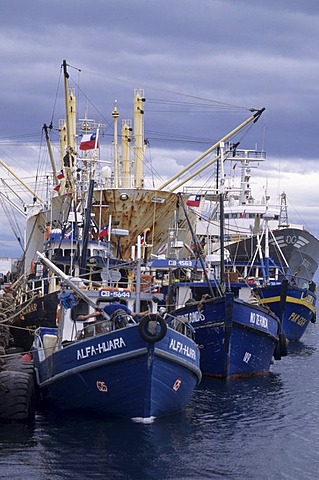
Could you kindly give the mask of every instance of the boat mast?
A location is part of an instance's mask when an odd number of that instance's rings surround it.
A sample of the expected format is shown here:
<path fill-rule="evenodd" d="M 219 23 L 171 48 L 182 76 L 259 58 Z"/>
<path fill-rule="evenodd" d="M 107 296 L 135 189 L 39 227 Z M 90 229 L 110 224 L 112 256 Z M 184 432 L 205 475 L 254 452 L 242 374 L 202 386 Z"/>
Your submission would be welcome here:
<path fill-rule="evenodd" d="M 127 119 L 125 121 L 123 118 L 121 135 L 122 141 L 122 188 L 131 188 L 131 177 L 130 153 L 131 131 L 132 133 L 131 121 Z"/>
<path fill-rule="evenodd" d="M 224 293 L 224 285 L 225 277 L 224 272 L 225 268 L 224 249 L 224 142 L 220 142 L 219 149 L 220 147 L 220 182 L 219 180 L 220 186 L 219 200 L 220 206 L 220 284 L 222 292 Z"/>
<path fill-rule="evenodd" d="M 75 166 L 76 153 L 76 101 L 74 89 L 69 89 L 68 82 L 69 75 L 67 71 L 67 65 L 66 60 L 63 60 L 64 83 L 65 103 L 66 114 L 65 127 L 60 129 L 60 143 L 61 147 L 65 147 L 60 152 L 64 152 L 61 164 L 61 169 L 65 170 L 67 178 L 71 187 L 72 192 L 75 194 L 75 186 L 72 171 Z M 65 137 L 62 135 L 65 131 Z"/>
<path fill-rule="evenodd" d="M 268 196 L 267 192 L 268 188 L 266 186 L 266 211 L 264 215 L 263 214 L 263 218 L 265 221 L 265 279 L 266 285 L 268 284 L 269 280 L 269 220 L 273 219 L 273 215 L 270 214 L 268 210 L 268 202 L 270 197 Z"/>
<path fill-rule="evenodd" d="M 114 108 L 112 114 L 112 116 L 114 120 L 114 141 L 113 139 L 114 147 L 114 188 L 119 188 L 119 171 L 118 150 L 118 121 L 119 113 L 117 107 L 117 101 L 115 101 Z"/>
<path fill-rule="evenodd" d="M 67 147 L 71 146 L 71 137 L 70 120 L 68 108 L 69 100 L 69 92 L 68 81 L 69 75 L 67 71 L 67 65 L 66 60 L 63 60 L 63 64 L 64 82 L 64 92 L 65 98 L 66 118 L 66 131 Z"/>
<path fill-rule="evenodd" d="M 217 155 L 217 156 L 195 171 L 190 175 L 176 185 L 174 185 L 173 190 L 169 190 L 171 191 L 175 191 L 187 182 L 196 176 L 220 159 L 220 155 Z M 233 150 L 240 144 L 238 143 L 235 144 L 231 146 L 233 147 L 227 148 L 224 152 L 224 154 L 230 153 Z"/>
<path fill-rule="evenodd" d="M 87 203 L 85 212 L 83 238 L 82 250 L 81 254 L 80 263 L 80 275 L 84 275 L 86 273 L 87 255 L 89 235 L 89 232 L 91 224 L 91 217 L 92 203 L 94 187 L 94 181 L 92 178 L 90 181 L 88 194 L 87 199 Z"/>
<path fill-rule="evenodd" d="M 247 125 L 252 122 L 256 123 L 260 116 L 264 112 L 265 108 L 263 108 L 253 113 L 255 114 L 251 116 L 237 127 L 230 132 L 221 139 L 189 164 L 166 182 L 160 186 L 159 190 L 162 190 L 179 177 L 204 158 L 219 146 L 221 142 L 225 142 L 227 141 Z M 215 157 L 214 161 L 217 161 L 219 157 Z"/>
<path fill-rule="evenodd" d="M 54 182 L 57 183 L 58 183 L 56 167 L 54 158 L 51 145 L 50 139 L 48 131 L 48 128 L 52 129 L 52 123 L 49 127 L 45 124 L 44 123 L 43 128 L 45 135 L 48 151 L 51 163 L 53 174 Z"/>
<path fill-rule="evenodd" d="M 47 203 L 29 187 L 22 179 L 18 177 L 14 171 L 2 160 L 0 158 L 0 164 L 10 173 L 33 195 L 34 199 L 35 199 L 39 200 L 44 206 Z"/>
<path fill-rule="evenodd" d="M 286 194 L 287 193 L 283 192 L 280 197 L 280 206 L 279 221 L 278 228 L 288 228 L 289 226 L 288 214 L 287 203 Z"/>
<path fill-rule="evenodd" d="M 144 95 L 144 91 L 140 89 L 136 89 L 134 96 L 134 188 L 143 188 L 144 178 L 144 108 L 143 104 L 145 101 Z"/>

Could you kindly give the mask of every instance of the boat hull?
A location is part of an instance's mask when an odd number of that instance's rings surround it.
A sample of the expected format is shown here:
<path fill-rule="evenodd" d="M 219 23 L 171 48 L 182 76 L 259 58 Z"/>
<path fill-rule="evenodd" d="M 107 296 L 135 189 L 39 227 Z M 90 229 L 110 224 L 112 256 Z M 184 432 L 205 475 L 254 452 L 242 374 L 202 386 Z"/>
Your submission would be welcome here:
<path fill-rule="evenodd" d="M 283 255 L 289 266 L 289 273 L 293 276 L 300 287 L 306 282 L 312 281 L 319 264 L 319 240 L 315 237 L 305 230 L 294 228 L 284 228 L 271 231 L 274 238 L 269 239 L 269 255 L 274 261 L 277 264 L 285 266 L 282 256 Z M 226 249 L 230 252 L 230 257 L 237 262 L 249 262 L 256 251 L 257 247 L 257 240 L 255 235 L 244 240 L 226 245 Z M 264 238 L 261 244 L 264 252 Z M 280 247 L 282 254 L 278 251 Z"/>
<path fill-rule="evenodd" d="M 38 382 L 43 398 L 58 408 L 73 411 L 79 410 L 89 413 L 101 414 L 108 417 L 130 418 L 136 421 L 147 423 L 160 416 L 176 413 L 184 409 L 196 385 L 201 380 L 201 373 L 199 369 L 199 352 L 193 340 L 169 328 L 165 337 L 160 341 L 152 343 L 142 340 L 137 324 L 123 329 L 70 344 L 41 361 L 40 357 L 41 353 L 38 348 L 33 352 Z"/>
<path fill-rule="evenodd" d="M 25 351 L 29 351 L 32 346 L 33 340 L 33 331 L 40 326 L 52 327 L 56 327 L 57 308 L 59 301 L 57 291 L 43 296 L 37 296 L 30 304 L 30 300 L 26 301 L 22 304 L 17 309 L 20 314 L 14 322 L 12 328 L 10 328 L 10 332 L 13 338 L 15 347 L 21 348 Z"/>
<path fill-rule="evenodd" d="M 292 341 L 299 341 L 305 332 L 310 322 L 315 322 L 315 318 L 316 312 L 315 308 L 316 300 L 316 294 L 307 289 L 303 289 L 293 285 L 288 285 L 287 289 L 284 296 L 284 306 L 281 305 L 282 289 L 283 288 L 281 284 L 276 284 L 263 287 L 256 287 L 254 290 L 260 298 L 260 302 L 270 308 L 281 320 L 282 328 L 285 333 L 287 340 Z"/>
<path fill-rule="evenodd" d="M 129 234 L 120 238 L 112 234 L 111 241 L 117 247 L 118 258 L 129 260 L 132 255 L 132 249 L 136 244 L 137 235 L 146 235 L 143 247 L 146 257 L 148 252 L 156 253 L 161 246 L 167 242 L 168 233 L 167 228 L 175 219 L 178 197 L 176 193 L 152 189 L 144 189 L 96 188 L 93 193 L 92 215 L 100 219 L 101 226 L 108 225 L 111 217 L 113 223 L 123 230 L 128 230 Z M 45 226 L 51 218 L 60 225 L 64 222 L 63 212 L 70 210 L 71 198 L 66 194 L 52 198 L 51 214 L 49 219 L 46 211 L 30 210 L 26 225 L 26 237 L 28 241 L 28 248 L 26 252 L 25 267 L 27 271 L 36 255 L 36 251 L 43 251 Z M 191 236 L 184 213 L 180 208 L 178 225 L 180 239 L 188 245 L 191 241 Z M 190 210 L 188 214 L 192 223 L 195 223 L 196 215 Z M 189 254 L 184 248 L 183 256 Z"/>
<path fill-rule="evenodd" d="M 199 312 L 196 304 L 187 306 L 177 310 L 172 314 L 184 316 L 191 323 L 195 330 L 195 338 L 201 352 L 200 363 L 202 374 L 210 376 L 224 378 L 257 375 L 268 373 L 276 345 L 278 344 L 279 322 L 274 316 L 255 306 L 237 300 L 231 295 L 226 295 L 226 298 L 217 298 L 205 302 Z"/>

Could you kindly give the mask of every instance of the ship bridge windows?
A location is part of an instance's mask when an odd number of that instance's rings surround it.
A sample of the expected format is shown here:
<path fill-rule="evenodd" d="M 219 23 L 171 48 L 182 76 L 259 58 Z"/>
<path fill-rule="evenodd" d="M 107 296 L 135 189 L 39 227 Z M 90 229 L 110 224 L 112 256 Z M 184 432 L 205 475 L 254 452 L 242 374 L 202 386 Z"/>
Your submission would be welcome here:
<path fill-rule="evenodd" d="M 73 258 L 76 254 L 76 253 L 75 249 L 65 249 L 64 251 L 64 255 L 62 256 L 66 257 L 70 257 L 73 256 Z M 91 251 L 89 248 L 87 251 L 87 255 L 88 257 L 91 256 Z"/>
<path fill-rule="evenodd" d="M 106 258 L 106 254 L 107 252 L 105 250 L 97 249 L 94 248 L 93 251 L 93 256 L 101 257 L 102 258 Z"/>
<path fill-rule="evenodd" d="M 226 213 L 224 216 L 225 219 L 229 219 L 250 218 L 255 218 L 255 214 L 250 214 L 243 212 L 239 213 Z"/>

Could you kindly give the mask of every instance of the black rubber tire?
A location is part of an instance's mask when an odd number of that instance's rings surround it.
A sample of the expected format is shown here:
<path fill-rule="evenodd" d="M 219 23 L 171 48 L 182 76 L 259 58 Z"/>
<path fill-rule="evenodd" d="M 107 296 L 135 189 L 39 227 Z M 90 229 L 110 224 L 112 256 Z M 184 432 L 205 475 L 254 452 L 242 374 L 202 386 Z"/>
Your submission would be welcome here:
<path fill-rule="evenodd" d="M 33 361 L 30 361 L 24 360 L 20 357 L 19 357 L 13 356 L 15 357 L 8 357 L 5 361 L 5 370 L 10 371 L 20 372 L 27 373 L 31 375 L 35 374 L 34 373 L 34 368 Z"/>
<path fill-rule="evenodd" d="M 148 314 L 143 317 L 139 324 L 139 331 L 142 339 L 150 343 L 154 343 L 162 340 L 165 336 L 167 332 L 167 325 L 163 317 L 157 314 Z M 149 322 L 157 322 L 160 326 L 160 330 L 153 334 L 148 328 Z"/>
<path fill-rule="evenodd" d="M 0 372 L 0 420 L 5 421 L 20 422 L 33 421 L 35 416 L 35 393 L 34 376 L 24 372 L 8 371 Z"/>
<path fill-rule="evenodd" d="M 278 339 L 278 342 L 276 344 L 273 355 L 275 360 L 281 360 L 281 351 L 280 342 Z"/>
<path fill-rule="evenodd" d="M 21 347 L 8 347 L 6 351 L 6 353 L 11 355 L 12 354 L 17 354 L 25 352 L 23 351 L 25 350 Z"/>
<path fill-rule="evenodd" d="M 287 341 L 286 336 L 284 332 L 283 332 L 279 334 L 279 339 L 280 351 L 281 357 L 283 357 L 287 356 L 288 353 L 287 348 Z"/>

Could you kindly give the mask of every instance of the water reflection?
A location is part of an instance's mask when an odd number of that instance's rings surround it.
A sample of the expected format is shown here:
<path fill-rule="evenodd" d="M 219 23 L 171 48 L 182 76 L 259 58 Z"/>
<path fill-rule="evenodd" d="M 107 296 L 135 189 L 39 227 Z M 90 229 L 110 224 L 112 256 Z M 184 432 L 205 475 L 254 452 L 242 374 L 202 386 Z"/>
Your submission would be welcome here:
<path fill-rule="evenodd" d="M 205 479 L 268 480 L 276 479 L 303 480 L 317 479 L 319 468 L 319 455 L 317 447 L 319 440 L 319 385 L 317 372 L 319 367 L 319 357 L 317 347 L 318 335 L 313 329 L 305 337 L 302 342 L 288 345 L 288 356 L 273 364 L 270 375 L 227 381 L 204 379 L 196 389 L 186 409 L 182 414 L 158 419 L 151 425 L 136 424 L 132 422 L 44 412 L 38 413 L 34 428 L 21 425 L 1 425 L 0 450 L 0 478 L 14 480 L 70 480 L 92 479 L 131 480 L 201 480 Z"/>

